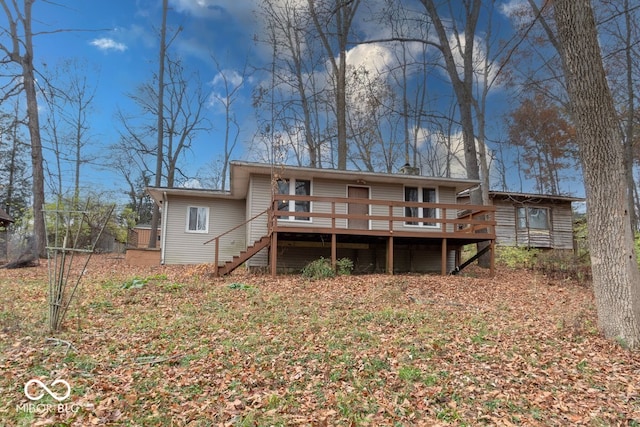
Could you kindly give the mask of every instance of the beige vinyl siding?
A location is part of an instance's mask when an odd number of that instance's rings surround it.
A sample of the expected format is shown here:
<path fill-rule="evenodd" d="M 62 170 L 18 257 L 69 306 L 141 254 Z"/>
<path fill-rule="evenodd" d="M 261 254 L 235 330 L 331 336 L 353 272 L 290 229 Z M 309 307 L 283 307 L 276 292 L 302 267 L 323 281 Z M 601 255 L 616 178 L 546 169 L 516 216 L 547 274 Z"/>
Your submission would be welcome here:
<path fill-rule="evenodd" d="M 267 209 L 271 202 L 271 180 L 269 176 L 263 175 L 252 175 L 249 184 L 246 203 L 247 209 L 246 220 L 252 218 Z M 248 223 L 246 228 L 247 242 L 247 246 L 251 245 L 256 241 L 267 235 L 268 231 L 267 225 L 268 221 L 268 215 L 264 214 Z M 268 249 L 265 248 L 256 254 L 245 263 L 250 267 L 264 267 L 268 266 Z"/>
<path fill-rule="evenodd" d="M 241 223 L 245 215 L 245 201 L 238 200 L 199 198 L 190 198 L 174 197 L 168 201 L 165 214 L 167 235 L 164 244 L 164 264 L 190 264 L 213 263 L 215 258 L 215 245 L 213 241 L 205 246 L 205 242 L 231 229 Z M 221 238 L 220 247 L 219 262 L 228 261 L 246 247 L 245 228 L 240 228 Z M 195 233 L 186 231 L 187 216 L 189 207 L 209 207 L 208 228 L 208 233 Z"/>

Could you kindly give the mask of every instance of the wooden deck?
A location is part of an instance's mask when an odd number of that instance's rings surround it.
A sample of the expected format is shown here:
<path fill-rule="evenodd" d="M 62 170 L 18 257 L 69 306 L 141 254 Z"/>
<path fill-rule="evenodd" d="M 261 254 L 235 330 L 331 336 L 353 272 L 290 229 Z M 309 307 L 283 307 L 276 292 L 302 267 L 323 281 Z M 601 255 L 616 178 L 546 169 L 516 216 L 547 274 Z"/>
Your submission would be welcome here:
<path fill-rule="evenodd" d="M 269 215 L 269 231 L 271 238 L 271 248 L 277 248 L 279 240 L 294 241 L 317 240 L 318 235 L 326 236 L 331 242 L 331 260 L 334 267 L 337 260 L 336 251 L 339 237 L 342 244 L 350 242 L 354 243 L 375 239 L 386 239 L 386 272 L 393 273 L 394 246 L 396 242 L 412 243 L 437 242 L 441 249 L 441 274 L 447 274 L 447 253 L 451 248 L 457 251 L 466 244 L 485 242 L 491 247 L 491 273 L 494 269 L 495 207 L 491 206 L 427 203 L 369 199 L 340 198 L 312 196 L 279 196 L 274 200 Z M 278 210 L 279 201 L 300 201 L 300 205 L 308 203 L 309 211 Z M 272 275 L 276 274 L 278 250 L 270 250 L 270 262 Z M 418 211 L 431 213 L 429 217 L 406 216 L 406 208 L 412 208 Z"/>
<path fill-rule="evenodd" d="M 440 247 L 441 274 L 447 274 L 448 252 L 454 249 L 457 253 L 456 267 L 460 264 L 459 255 L 460 249 L 466 244 L 486 242 L 490 249 L 490 267 L 492 275 L 494 270 L 495 210 L 494 206 L 482 206 L 434 203 L 425 203 L 370 199 L 277 195 L 268 209 L 205 243 L 215 243 L 215 276 L 228 274 L 262 249 L 270 247 L 269 262 L 272 276 L 276 275 L 278 263 L 278 247 L 317 247 L 319 243 L 330 242 L 331 262 L 335 269 L 337 261 L 337 247 L 357 247 L 366 248 L 372 243 L 385 246 L 385 271 L 391 275 L 394 270 L 394 248 L 399 245 L 409 246 L 426 244 Z M 236 229 L 258 221 L 267 221 L 267 233 L 231 260 L 219 267 L 218 258 L 220 238 Z M 303 209 L 294 211 L 279 209 L 280 205 L 293 206 L 286 202 L 294 201 Z M 426 216 L 406 216 L 407 208 L 412 208 L 417 215 L 427 212 Z"/>

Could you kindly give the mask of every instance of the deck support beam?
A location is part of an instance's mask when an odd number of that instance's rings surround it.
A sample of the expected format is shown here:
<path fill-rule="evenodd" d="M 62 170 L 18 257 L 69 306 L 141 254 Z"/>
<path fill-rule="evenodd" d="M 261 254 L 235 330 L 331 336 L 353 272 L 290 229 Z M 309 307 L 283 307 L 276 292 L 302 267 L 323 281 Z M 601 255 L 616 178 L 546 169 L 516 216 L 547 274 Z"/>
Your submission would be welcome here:
<path fill-rule="evenodd" d="M 490 273 L 491 277 L 494 277 L 495 273 L 495 241 L 491 239 L 490 244 Z"/>
<path fill-rule="evenodd" d="M 271 236 L 270 255 L 271 272 L 271 276 L 275 278 L 276 277 L 277 267 L 277 249 L 278 251 L 277 240 L 278 242 L 277 235 L 278 233 L 274 231 Z"/>
<path fill-rule="evenodd" d="M 447 239 L 443 237 L 441 245 L 441 275 L 447 275 Z"/>
<path fill-rule="evenodd" d="M 387 244 L 387 263 L 386 261 L 387 266 L 386 267 L 387 273 L 393 275 L 394 269 L 393 261 L 394 257 L 394 240 L 393 235 L 392 235 L 388 237 Z"/>
<path fill-rule="evenodd" d="M 332 268 L 335 272 L 336 271 L 337 263 L 337 238 L 335 233 L 334 232 L 331 236 L 331 262 Z"/>

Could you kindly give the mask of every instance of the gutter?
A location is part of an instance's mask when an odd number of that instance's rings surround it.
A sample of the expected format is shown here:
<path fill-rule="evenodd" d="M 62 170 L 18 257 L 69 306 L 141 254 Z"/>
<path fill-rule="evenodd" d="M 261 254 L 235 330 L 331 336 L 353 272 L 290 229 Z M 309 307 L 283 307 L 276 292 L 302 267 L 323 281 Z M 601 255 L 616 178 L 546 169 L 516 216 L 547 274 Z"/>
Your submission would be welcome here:
<path fill-rule="evenodd" d="M 163 191 L 162 207 L 163 209 L 162 221 L 161 242 L 161 255 L 160 264 L 165 266 L 165 259 L 166 239 L 167 223 L 168 223 L 167 219 L 168 215 L 168 200 L 166 191 Z"/>

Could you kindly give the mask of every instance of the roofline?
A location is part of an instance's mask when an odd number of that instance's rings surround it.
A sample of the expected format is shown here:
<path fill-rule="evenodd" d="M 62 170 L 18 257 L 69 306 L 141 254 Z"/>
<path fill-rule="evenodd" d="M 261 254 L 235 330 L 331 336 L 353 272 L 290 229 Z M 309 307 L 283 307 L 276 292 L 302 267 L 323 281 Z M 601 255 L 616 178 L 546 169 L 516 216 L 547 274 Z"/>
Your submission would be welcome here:
<path fill-rule="evenodd" d="M 538 198 L 543 199 L 563 201 L 574 202 L 582 202 L 586 200 L 585 198 L 575 197 L 571 196 L 557 195 L 550 195 L 531 193 L 514 192 L 502 191 L 497 191 L 489 190 L 489 197 L 496 196 L 513 197 L 517 197 L 529 199 Z"/>
<path fill-rule="evenodd" d="M 476 180 L 461 178 L 434 177 L 419 175 L 412 175 L 400 173 L 385 173 L 362 171 L 355 171 L 286 165 L 275 165 L 234 160 L 230 162 L 231 170 L 231 186 L 235 182 L 234 175 L 240 171 L 245 171 L 249 173 L 270 174 L 282 175 L 284 178 L 288 175 L 303 178 L 311 178 L 324 177 L 358 181 L 359 180 L 380 183 L 391 183 L 419 181 L 423 182 L 427 181 L 445 186 L 451 186 L 456 187 L 457 192 L 472 188 L 481 184 L 480 180 Z M 231 192 L 234 193 L 233 187 Z"/>
<path fill-rule="evenodd" d="M 167 187 L 146 187 L 146 191 L 154 200 L 158 205 L 162 204 L 165 195 L 176 195 L 196 197 L 211 198 L 213 197 L 218 198 L 231 198 L 230 192 L 228 191 L 205 189 L 199 189 L 175 187 L 171 188 Z"/>
<path fill-rule="evenodd" d="M 250 162 L 234 160 L 230 162 L 230 190 L 195 189 L 191 188 L 146 187 L 146 190 L 158 205 L 161 205 L 165 195 L 175 195 L 195 197 L 226 199 L 244 199 L 248 190 L 248 183 L 251 175 L 267 175 L 286 178 L 290 177 L 303 179 L 324 178 L 331 178 L 345 181 L 351 181 L 356 185 L 366 185 L 370 183 L 399 183 L 421 185 L 434 185 L 454 187 L 457 193 L 480 185 L 480 181 L 460 178 L 433 177 L 418 175 L 412 175 L 400 173 L 383 173 L 363 171 L 353 171 L 285 165 L 273 165 L 264 163 Z"/>

